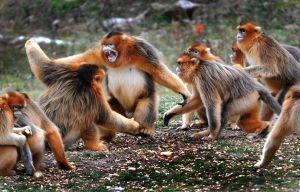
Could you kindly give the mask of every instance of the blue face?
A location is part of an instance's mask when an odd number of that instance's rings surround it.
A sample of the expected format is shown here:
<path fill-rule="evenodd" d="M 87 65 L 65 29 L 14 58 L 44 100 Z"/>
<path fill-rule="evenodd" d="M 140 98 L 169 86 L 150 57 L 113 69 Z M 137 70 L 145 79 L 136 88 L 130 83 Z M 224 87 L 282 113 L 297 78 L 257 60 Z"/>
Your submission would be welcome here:
<path fill-rule="evenodd" d="M 115 46 L 116 45 L 112 44 L 108 43 L 110 44 L 102 44 L 102 51 L 103 51 L 106 58 L 110 63 L 114 63 L 116 60 L 118 56 L 118 52 L 115 50 Z"/>
<path fill-rule="evenodd" d="M 246 30 L 242 28 L 239 28 L 238 31 L 238 33 L 236 37 L 236 40 L 239 41 L 243 40 L 246 32 Z"/>

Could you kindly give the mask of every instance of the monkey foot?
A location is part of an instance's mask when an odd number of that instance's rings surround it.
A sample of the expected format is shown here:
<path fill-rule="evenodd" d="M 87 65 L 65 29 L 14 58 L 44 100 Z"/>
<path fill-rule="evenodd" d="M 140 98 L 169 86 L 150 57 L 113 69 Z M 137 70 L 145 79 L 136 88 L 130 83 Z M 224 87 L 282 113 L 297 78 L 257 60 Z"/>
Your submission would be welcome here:
<path fill-rule="evenodd" d="M 100 138 L 100 140 L 107 142 L 112 142 L 116 137 L 116 133 L 114 132 L 109 134 L 104 135 L 103 134 Z"/>
<path fill-rule="evenodd" d="M 238 123 L 229 123 L 229 125 L 228 126 L 233 130 L 237 130 L 241 128 L 236 124 Z"/>
<path fill-rule="evenodd" d="M 191 127 L 188 125 L 182 125 L 182 126 L 177 128 L 176 131 L 180 131 L 181 130 L 185 131 L 189 129 Z"/>
<path fill-rule="evenodd" d="M 202 140 L 209 141 L 213 141 L 217 140 L 218 137 L 214 136 L 212 136 L 211 134 L 208 136 L 206 136 L 202 138 Z"/>
<path fill-rule="evenodd" d="M 195 133 L 191 136 L 193 139 L 200 139 L 204 137 L 207 137 L 210 133 L 209 129 Z"/>
<path fill-rule="evenodd" d="M 148 136 L 153 137 L 155 133 L 155 128 L 151 128 L 147 127 L 149 128 L 143 127 L 141 127 L 139 133 L 139 135 L 146 136 Z"/>
<path fill-rule="evenodd" d="M 257 162 L 254 166 L 254 170 L 257 170 L 263 167 L 263 165 L 262 161 Z"/>
<path fill-rule="evenodd" d="M 41 171 L 36 171 L 33 175 L 34 178 L 41 178 L 43 175 Z"/>
<path fill-rule="evenodd" d="M 108 151 L 108 149 L 106 145 L 102 143 L 85 143 L 85 148 L 93 151 Z"/>
<path fill-rule="evenodd" d="M 61 163 L 63 162 L 58 163 L 59 169 L 65 170 L 69 170 L 76 169 L 76 167 L 74 163 L 70 162 L 69 163 L 66 159 L 64 163 Z"/>

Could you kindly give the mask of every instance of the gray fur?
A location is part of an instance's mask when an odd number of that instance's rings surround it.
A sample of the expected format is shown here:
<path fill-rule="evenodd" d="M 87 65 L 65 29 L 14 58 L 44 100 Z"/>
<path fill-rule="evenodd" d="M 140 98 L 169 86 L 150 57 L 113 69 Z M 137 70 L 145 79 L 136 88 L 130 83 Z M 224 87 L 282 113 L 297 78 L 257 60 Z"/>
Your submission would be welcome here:
<path fill-rule="evenodd" d="M 160 63 L 160 61 L 157 49 L 152 46 L 151 44 L 144 40 L 140 38 L 136 37 L 134 37 L 135 41 L 136 41 L 135 48 L 137 51 L 137 53 L 144 57 L 147 60 L 151 62 L 149 63 L 156 64 Z"/>
<path fill-rule="evenodd" d="M 70 70 L 72 69 L 67 65 L 59 64 L 51 64 L 51 63 L 47 65 L 42 65 L 41 68 L 44 72 L 44 77 L 45 81 L 49 83 L 53 88 L 50 87 L 47 91 L 42 94 L 39 99 L 39 103 L 41 107 L 45 112 L 50 119 L 59 127 L 61 131 L 63 136 L 70 130 L 74 127 L 83 126 L 97 126 L 95 125 L 86 125 L 86 122 L 90 122 L 90 119 L 95 119 L 98 114 L 100 114 L 105 117 L 106 115 L 105 111 L 100 111 L 102 108 L 102 104 L 100 100 L 96 91 L 91 91 L 90 87 L 81 86 L 81 82 L 76 73 Z"/>
<path fill-rule="evenodd" d="M 258 46 L 257 50 L 256 50 L 260 55 L 261 61 L 266 68 L 275 76 L 280 74 L 281 78 L 283 78 L 287 81 L 292 82 L 296 82 L 300 80 L 300 65 L 296 60 L 287 50 L 280 46 L 280 44 L 275 40 L 271 38 L 264 34 L 259 38 L 263 38 L 262 39 L 258 39 L 258 42 L 263 42 L 265 46 Z M 278 63 L 272 63 L 276 61 Z"/>
<path fill-rule="evenodd" d="M 18 148 L 20 154 L 21 160 L 23 163 L 26 171 L 29 175 L 33 175 L 36 171 L 36 170 L 33 164 L 32 154 L 29 146 L 26 142 L 25 145 L 22 146 Z"/>
<path fill-rule="evenodd" d="M 215 90 L 218 92 L 223 102 L 227 102 L 233 100 L 241 98 L 257 90 L 262 100 L 274 110 L 279 115 L 281 108 L 279 104 L 262 85 L 255 80 L 248 74 L 240 69 L 234 68 L 228 65 L 224 65 L 213 62 L 206 61 L 202 60 L 199 66 L 199 71 L 204 71 L 197 76 L 200 87 L 200 94 L 204 94 L 206 98 L 211 98 L 210 94 Z"/>
<path fill-rule="evenodd" d="M 294 57 L 296 61 L 300 62 L 300 49 L 297 47 L 296 47 L 289 45 L 285 44 L 281 44 L 281 46 L 285 49 Z"/>

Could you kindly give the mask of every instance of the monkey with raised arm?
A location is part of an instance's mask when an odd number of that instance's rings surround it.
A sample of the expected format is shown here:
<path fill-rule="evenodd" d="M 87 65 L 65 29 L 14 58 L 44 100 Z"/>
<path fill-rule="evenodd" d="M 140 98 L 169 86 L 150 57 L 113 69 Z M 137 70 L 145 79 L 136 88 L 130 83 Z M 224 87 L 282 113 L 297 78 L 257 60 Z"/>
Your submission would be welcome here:
<path fill-rule="evenodd" d="M 157 92 L 155 88 L 155 82 L 156 82 L 182 95 L 184 99 L 184 103 L 190 95 L 189 92 L 180 79 L 174 73 L 170 71 L 160 58 L 156 49 L 149 43 L 141 38 L 128 35 L 118 32 L 111 32 L 103 36 L 103 37 L 96 48 L 90 49 L 84 53 L 56 60 L 55 61 L 75 64 L 86 63 L 91 63 L 101 65 L 105 65 L 107 69 L 106 83 L 110 98 L 108 101 L 112 109 L 122 114 L 129 114 L 129 117 L 133 117 L 141 126 L 140 133 L 148 135 L 154 135 L 154 123 L 157 119 L 158 107 L 158 101 Z"/>
<path fill-rule="evenodd" d="M 207 61 L 189 53 L 185 53 L 179 57 L 177 70 L 179 77 L 188 83 L 194 84 L 197 89 L 198 97 L 194 97 L 184 106 L 177 105 L 165 113 L 164 117 L 164 121 L 167 126 L 170 119 L 176 115 L 182 114 L 201 107 L 202 101 L 205 107 L 208 119 L 209 129 L 198 133 L 194 134 L 195 138 L 207 137 L 212 140 L 217 139 L 220 133 L 221 129 L 225 126 L 229 119 L 235 116 L 240 116 L 238 123 L 239 127 L 243 128 L 243 120 L 248 118 L 249 113 L 251 113 L 256 103 L 261 99 L 266 103 L 278 114 L 280 113 L 281 109 L 280 105 L 273 98 L 263 86 L 257 82 L 242 70 L 234 68 L 228 65 L 223 65 L 216 62 Z"/>

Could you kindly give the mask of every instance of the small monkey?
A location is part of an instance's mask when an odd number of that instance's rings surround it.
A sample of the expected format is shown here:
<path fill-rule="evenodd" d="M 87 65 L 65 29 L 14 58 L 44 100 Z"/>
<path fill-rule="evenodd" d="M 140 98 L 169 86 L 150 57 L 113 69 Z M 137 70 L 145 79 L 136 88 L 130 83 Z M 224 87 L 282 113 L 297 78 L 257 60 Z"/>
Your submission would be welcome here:
<path fill-rule="evenodd" d="M 0 139 L 0 145 L 11 145 L 17 147 L 23 146 L 24 145 L 26 141 L 26 137 L 25 136 L 21 134 L 21 135 L 18 134 L 13 131 L 13 126 L 15 119 L 14 114 L 10 107 L 9 106 L 8 101 L 8 97 L 7 95 L 0 97 L 1 105 L 0 111 L 1 113 L 1 118 Z"/>
<path fill-rule="evenodd" d="M 286 93 L 291 86 L 299 82 L 300 78 L 300 65 L 292 55 L 285 49 L 275 40 L 267 35 L 262 29 L 261 27 L 252 22 L 242 22 L 237 26 L 238 33 L 236 37 L 237 41 L 237 45 L 240 50 L 246 55 L 246 59 L 250 66 L 244 69 L 252 76 L 256 78 L 262 78 L 269 88 L 276 93 L 278 93 L 276 96 L 280 104 L 281 104 L 283 100 Z"/>
<path fill-rule="evenodd" d="M 279 115 L 281 108 L 280 106 L 262 85 L 257 82 L 242 70 L 234 68 L 228 65 L 223 65 L 216 62 L 206 61 L 189 53 L 185 53 L 179 57 L 177 71 L 180 78 L 184 81 L 188 83 L 194 84 L 197 89 L 197 97 L 192 98 L 187 104 L 183 106 L 177 105 L 165 113 L 164 117 L 164 121 L 167 126 L 170 119 L 176 115 L 182 114 L 201 107 L 202 102 L 204 104 L 208 118 L 209 129 L 192 135 L 197 138 L 206 137 L 213 140 L 217 139 L 221 130 L 226 124 L 229 118 L 236 116 L 240 116 L 238 123 L 239 127 L 243 128 L 243 120 L 248 118 L 249 113 L 253 110 L 253 106 L 261 99 L 266 103 Z"/>
<path fill-rule="evenodd" d="M 32 136 L 27 137 L 27 142 L 30 148 L 33 155 L 33 160 L 34 166 L 37 171 L 40 171 L 43 157 L 44 153 L 44 144 L 46 139 L 50 147 L 53 152 L 57 162 L 60 169 L 69 170 L 76 167 L 68 161 L 65 153 L 63 143 L 58 129 L 55 124 L 51 121 L 49 119 L 41 109 L 26 93 L 18 92 L 11 88 L 6 88 L 1 91 L 5 94 L 8 95 L 11 101 L 11 102 L 8 104 L 14 108 L 19 108 L 20 104 L 17 102 L 19 98 L 23 98 L 26 103 L 25 107 L 20 110 L 21 113 L 17 115 L 18 117 L 16 124 L 20 126 L 30 126 L 32 131 Z"/>
<path fill-rule="evenodd" d="M 15 101 L 14 101 L 6 94 L 0 96 L 0 129 L 1 127 L 0 140 L 1 143 L 0 148 L 0 176 L 13 176 L 17 173 L 13 170 L 15 167 L 17 162 L 18 156 L 17 148 L 21 154 L 21 158 L 29 174 L 34 174 L 35 170 L 32 163 L 32 155 L 29 147 L 26 142 L 25 134 L 31 134 L 29 127 L 17 128 L 13 128 L 13 124 L 18 119 L 16 115 L 20 113 L 20 109 L 24 107 L 26 103 L 23 98 L 19 98 Z M 7 134 L 15 134 L 15 136 L 20 136 L 21 138 L 25 138 L 24 144 L 16 145 L 9 142 L 4 142 L 8 140 L 7 139 Z M 14 107 L 9 104 L 13 103 L 11 102 L 20 102 Z"/>
<path fill-rule="evenodd" d="M 283 103 L 282 112 L 268 136 L 264 145 L 261 160 L 254 165 L 255 169 L 259 169 L 264 167 L 268 165 L 271 161 L 277 150 L 278 150 L 284 139 L 287 135 L 294 131 L 300 131 L 300 120 L 299 116 L 300 112 L 300 85 L 296 85 L 292 87 L 289 90 L 286 95 Z"/>
<path fill-rule="evenodd" d="M 17 173 L 13 170 L 17 162 L 17 158 L 18 156 L 17 151 L 17 147 L 24 145 L 26 141 L 26 137 L 23 135 L 17 135 L 19 134 L 13 132 L 13 128 L 14 120 L 13 112 L 10 108 L 7 102 L 7 99 L 3 97 L 0 97 L 0 144 L 1 142 L 0 151 L 1 154 L 0 159 L 0 176 L 13 176 Z M 8 140 L 11 139 L 12 141 Z"/>

